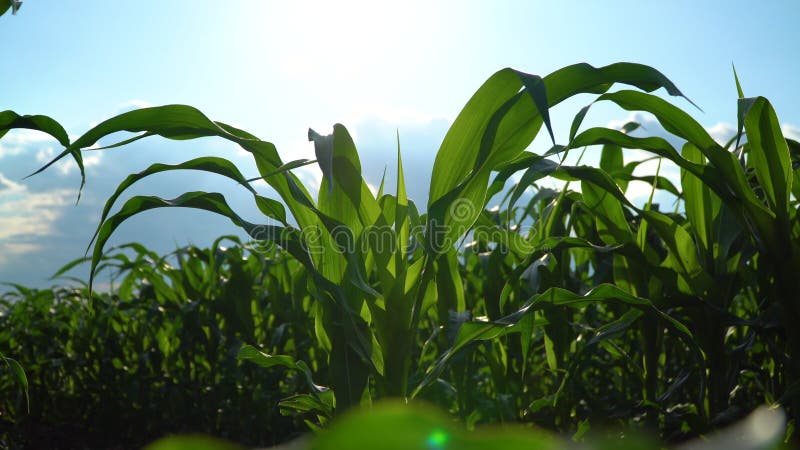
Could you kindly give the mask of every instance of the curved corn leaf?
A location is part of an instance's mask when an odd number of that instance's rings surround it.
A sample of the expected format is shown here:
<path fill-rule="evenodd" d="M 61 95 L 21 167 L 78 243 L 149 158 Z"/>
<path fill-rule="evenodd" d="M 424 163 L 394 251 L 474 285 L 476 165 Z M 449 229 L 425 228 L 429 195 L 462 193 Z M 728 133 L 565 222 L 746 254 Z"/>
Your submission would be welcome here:
<path fill-rule="evenodd" d="M 20 115 L 13 111 L 9 110 L 0 112 L 0 138 L 11 129 L 29 129 L 44 132 L 56 139 L 62 145 L 67 147 L 71 144 L 69 138 L 63 127 L 56 121 L 48 116 L 40 115 Z"/>
<path fill-rule="evenodd" d="M 137 196 L 128 200 L 117 213 L 108 218 L 102 223 L 93 252 L 89 286 L 92 286 L 96 268 L 101 259 L 104 246 L 118 226 L 131 217 L 138 214 L 151 209 L 166 207 L 183 207 L 206 210 L 225 216 L 255 239 L 265 239 L 284 246 L 290 244 L 288 232 L 292 229 L 274 225 L 257 225 L 244 220 L 231 209 L 221 194 L 197 191 L 185 193 L 178 197 L 169 200 L 151 196 Z M 295 247 L 288 247 L 289 251 L 303 263 L 309 257 Z"/>
<path fill-rule="evenodd" d="M 102 122 L 88 131 L 71 144 L 66 140 L 66 149 L 31 175 L 40 173 L 68 154 L 72 154 L 79 163 L 81 171 L 81 189 L 85 182 L 85 175 L 80 157 L 80 151 L 95 144 L 101 139 L 111 134 L 122 131 L 140 133 L 140 135 L 112 146 L 120 145 L 150 136 L 156 135 L 175 140 L 183 140 L 211 136 L 221 137 L 236 143 L 246 150 L 254 154 L 262 164 L 267 163 L 264 168 L 268 173 L 280 167 L 282 163 L 276 149 L 271 143 L 261 141 L 251 134 L 220 122 L 214 122 L 197 109 L 186 105 L 167 105 L 155 107 L 143 108 L 123 113 Z M 285 184 L 277 183 L 276 189 L 281 194 L 285 194 Z M 277 177 L 270 180 L 281 180 Z"/>
<path fill-rule="evenodd" d="M 271 177 L 282 173 L 287 172 L 300 167 L 313 164 L 317 162 L 316 160 L 300 159 L 285 163 L 271 172 L 261 176 L 257 177 L 250 178 L 246 180 L 249 183 L 258 180 L 264 180 Z"/>
<path fill-rule="evenodd" d="M 241 185 L 253 194 L 260 209 L 269 217 L 279 221 L 285 226 L 287 225 L 285 212 L 282 205 L 274 200 L 259 196 L 234 164 L 227 159 L 216 157 L 200 157 L 174 165 L 157 163 L 152 165 L 140 172 L 130 175 L 120 183 L 114 193 L 108 198 L 101 214 L 100 222 L 90 242 L 89 248 L 94 241 L 114 204 L 124 191 L 140 180 L 157 173 L 179 170 L 193 170 L 204 171 L 221 175 L 231 179 Z"/>
<path fill-rule="evenodd" d="M 149 132 L 145 132 L 138 135 L 106 146 L 94 147 L 87 149 L 88 150 L 96 151 L 97 150 L 103 150 L 120 147 L 137 141 L 154 135 L 156 134 Z"/>
<path fill-rule="evenodd" d="M 56 121 L 48 116 L 40 115 L 20 115 L 15 112 L 10 110 L 0 112 L 0 140 L 10 129 L 29 129 L 43 132 L 51 136 L 59 142 L 63 147 L 70 148 L 70 141 L 68 135 L 62 126 Z M 83 178 L 84 171 L 83 160 L 79 150 L 67 151 L 62 155 L 71 154 L 79 169 Z"/>
<path fill-rule="evenodd" d="M 622 173 L 610 174 L 617 182 L 626 184 L 631 181 L 640 181 L 649 184 L 657 189 L 663 190 L 677 197 L 682 196 L 682 192 L 666 177 L 658 175 L 647 175 L 637 176 L 624 172 L 620 172 Z M 622 185 L 620 187 L 624 189 Z"/>
<path fill-rule="evenodd" d="M 618 335 L 630 329 L 635 322 L 645 313 L 638 309 L 631 309 L 622 314 L 620 317 L 612 322 L 598 328 L 587 342 L 586 347 L 587 349 L 592 346 L 597 344 L 602 341 Z"/>
<path fill-rule="evenodd" d="M 20 363 L 14 359 L 4 356 L 2 352 L 0 352 L 0 358 L 6 365 L 11 372 L 14 379 L 24 394 L 26 401 L 27 410 L 30 411 L 29 382 L 25 371 Z"/>
<path fill-rule="evenodd" d="M 240 348 L 237 355 L 237 359 L 252 362 L 264 368 L 270 368 L 276 366 L 280 366 L 303 373 L 309 386 L 314 392 L 319 393 L 325 392 L 329 390 L 327 387 L 319 385 L 313 382 L 312 375 L 310 369 L 304 361 L 298 360 L 286 355 L 269 355 L 248 344 L 243 344 Z"/>

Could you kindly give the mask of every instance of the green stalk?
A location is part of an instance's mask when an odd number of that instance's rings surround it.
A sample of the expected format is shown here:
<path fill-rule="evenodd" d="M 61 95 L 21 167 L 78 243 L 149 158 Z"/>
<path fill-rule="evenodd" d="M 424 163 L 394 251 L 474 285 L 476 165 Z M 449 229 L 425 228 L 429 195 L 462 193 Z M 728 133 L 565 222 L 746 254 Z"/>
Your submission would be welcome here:
<path fill-rule="evenodd" d="M 408 349 L 412 348 L 416 337 L 416 330 L 418 329 L 422 306 L 427 288 L 434 275 L 434 266 L 436 258 L 427 253 L 424 255 L 425 261 L 420 277 L 420 281 L 416 288 L 416 293 L 411 313 L 411 319 L 405 332 L 404 341 L 407 342 Z M 408 382 L 411 360 L 411 354 L 408 350 L 405 354 L 400 377 L 400 389 L 401 397 L 407 401 L 408 393 Z"/>
<path fill-rule="evenodd" d="M 645 387 L 644 398 L 648 401 L 649 405 L 653 405 L 656 401 L 659 370 L 658 361 L 660 354 L 660 344 L 662 336 L 661 327 L 658 318 L 650 316 L 645 316 L 642 321 L 642 333 L 644 345 L 644 357 Z M 643 210 L 651 210 L 654 194 L 657 187 L 661 164 L 661 158 L 659 158 L 656 173 L 648 200 Z M 657 429 L 658 421 L 658 412 L 653 406 L 648 406 L 647 425 L 653 429 Z M 641 229 L 639 235 L 639 241 L 640 249 L 644 252 L 647 245 L 647 220 L 642 220 L 640 224 Z"/>

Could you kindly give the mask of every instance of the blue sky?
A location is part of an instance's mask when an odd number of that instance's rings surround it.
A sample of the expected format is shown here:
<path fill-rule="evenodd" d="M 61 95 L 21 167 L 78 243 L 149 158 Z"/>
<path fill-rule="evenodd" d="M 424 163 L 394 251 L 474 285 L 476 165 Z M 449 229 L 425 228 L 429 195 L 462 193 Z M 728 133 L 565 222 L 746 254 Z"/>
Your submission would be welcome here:
<path fill-rule="evenodd" d="M 3 67 L 0 89 L 0 110 L 10 109 L 22 114 L 46 114 L 60 121 L 75 138 L 103 119 L 135 107 L 176 103 L 195 105 L 212 118 L 234 124 L 276 144 L 285 161 L 314 155 L 305 135 L 308 127 L 327 133 L 336 121 L 351 129 L 361 152 L 367 178 L 376 185 L 385 166 L 393 167 L 394 131 L 400 132 L 412 196 L 424 205 L 434 153 L 450 122 L 479 85 L 494 72 L 506 66 L 542 75 L 577 61 L 603 65 L 623 60 L 654 65 L 704 110 L 693 115 L 717 135 L 724 136 L 735 122 L 736 98 L 730 63 L 735 63 L 746 94 L 770 97 L 788 133 L 796 133 L 800 124 L 797 47 L 800 7 L 794 2 L 681 1 L 657 2 L 611 1 L 502 1 L 304 2 L 177 0 L 159 2 L 26 0 L 18 14 L 0 17 Z M 83 254 L 105 199 L 125 176 L 155 162 L 177 162 L 208 153 L 225 156 L 240 164 L 246 175 L 256 175 L 246 156 L 227 143 L 208 140 L 177 143 L 154 139 L 88 156 L 88 182 L 79 206 L 74 205 L 79 176 L 67 164 L 25 181 L 21 179 L 60 149 L 56 143 L 35 133 L 13 132 L 0 139 L 0 280 L 43 287 L 57 267 Z M 161 252 L 189 242 L 208 246 L 217 235 L 236 232 L 226 220 L 190 210 L 149 213 L 123 226 L 111 245 L 136 240 Z M 232 203 L 254 219 L 258 217 L 246 196 L 226 182 L 204 175 L 190 174 L 177 177 L 156 177 L 131 192 L 171 196 L 186 190 L 217 190 L 229 195 Z M 557 137 L 566 135 L 570 118 L 588 99 L 565 103 L 553 112 Z M 595 124 L 612 125 L 630 118 L 626 111 L 598 108 L 589 117 Z M 311 169 L 302 174 L 312 184 L 319 175 Z M 656 134 L 658 126 L 638 117 Z"/>

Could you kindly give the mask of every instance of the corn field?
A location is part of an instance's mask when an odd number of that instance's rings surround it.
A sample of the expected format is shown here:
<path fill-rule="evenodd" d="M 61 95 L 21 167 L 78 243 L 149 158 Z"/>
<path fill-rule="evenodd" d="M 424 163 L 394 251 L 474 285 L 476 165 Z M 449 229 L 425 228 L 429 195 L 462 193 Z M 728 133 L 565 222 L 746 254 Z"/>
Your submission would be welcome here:
<path fill-rule="evenodd" d="M 328 136 L 309 130 L 317 159 L 282 161 L 274 144 L 180 104 L 143 108 L 109 118 L 72 141 L 59 123 L 48 116 L 0 112 L 0 136 L 23 127 L 48 133 L 64 150 L 35 174 L 68 157 L 84 173 L 83 154 L 105 137 L 123 131 L 133 136 L 102 148 L 125 153 L 127 144 L 138 140 L 214 138 L 232 142 L 252 156 L 260 174 L 249 180 L 231 160 L 214 156 L 195 157 L 179 164 L 156 164 L 128 176 L 107 200 L 87 255 L 64 268 L 57 276 L 80 264 L 91 265 L 91 278 L 45 290 L 13 285 L 0 304 L 0 348 L 8 369 L 0 373 L 0 419 L 4 442 L 44 446 L 42 435 L 79 433 L 86 447 L 107 448 L 120 441 L 143 445 L 164 434 L 202 432 L 246 445 L 274 445 L 311 433 L 296 444 L 313 448 L 564 448 L 568 446 L 647 448 L 658 446 L 733 447 L 728 436 L 680 444 L 736 423 L 764 404 L 750 419 L 766 432 L 736 448 L 766 448 L 791 443 L 800 403 L 800 143 L 783 136 L 776 111 L 765 97 L 747 97 L 736 78 L 738 131 L 730 141 L 720 144 L 687 112 L 671 102 L 685 96 L 666 76 L 649 66 L 619 62 L 602 68 L 578 63 L 542 77 L 510 69 L 498 70 L 475 92 L 450 127 L 435 157 L 427 200 L 407 198 L 401 138 L 388 152 L 396 156 L 396 190 L 371 189 L 365 180 L 354 140 L 341 123 Z M 226 217 L 250 238 L 222 237 L 207 248 L 187 247 L 159 256 L 140 243 L 111 249 L 105 245 L 122 223 L 149 210 L 190 207 Z M 189 190 L 176 198 L 137 195 L 121 201 L 127 189 L 153 175 L 186 170 L 208 172 L 237 183 L 264 216 L 258 224 L 244 219 L 221 193 Z M 673 139 L 649 135 L 632 122 L 619 129 L 582 126 L 595 102 L 653 115 Z M 593 96 L 591 103 L 575 112 L 569 131 L 553 129 L 549 109 L 580 94 Z M 226 443 L 188 437 L 161 441 L 150 448 L 229 448 Z M 645 160 L 679 167 L 679 186 L 660 173 L 633 175 Z M 323 174 L 320 186 L 305 186 L 294 171 L 315 163 Z M 650 200 L 636 205 L 625 194 L 633 181 L 650 185 Z M 663 192 L 676 197 L 675 207 L 666 210 L 652 199 Z M 108 289 L 94 289 L 99 275 L 114 279 Z M 533 139 L 549 142 L 546 152 L 531 151 Z M 584 155 L 599 156 L 599 165 L 580 164 Z M 98 430 L 112 430 L 110 442 Z M 566 156 L 583 155 L 574 165 Z"/>

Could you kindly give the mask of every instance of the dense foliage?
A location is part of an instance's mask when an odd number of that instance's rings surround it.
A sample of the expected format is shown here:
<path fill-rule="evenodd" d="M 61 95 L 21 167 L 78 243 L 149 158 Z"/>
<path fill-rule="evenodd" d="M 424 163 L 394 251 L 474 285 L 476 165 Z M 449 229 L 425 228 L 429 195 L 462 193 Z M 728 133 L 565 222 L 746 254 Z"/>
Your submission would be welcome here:
<path fill-rule="evenodd" d="M 20 298 L 7 308 L 21 325 L 7 328 L 0 349 L 34 373 L 55 361 L 81 366 L 80 375 L 44 373 L 53 380 L 31 379 L 32 409 L 46 404 L 35 389 L 64 390 L 60 380 L 92 381 L 86 389 L 126 382 L 128 411 L 148 407 L 176 384 L 228 399 L 232 414 L 203 415 L 203 420 L 228 420 L 242 442 L 255 434 L 240 415 L 259 394 L 313 428 L 346 410 L 385 397 L 428 400 L 447 410 L 468 425 L 514 422 L 530 423 L 581 436 L 588 429 L 608 424 L 647 429 L 672 442 L 725 425 L 765 403 L 785 407 L 793 424 L 798 411 L 800 362 L 800 220 L 798 216 L 800 144 L 784 137 L 775 112 L 764 97 L 746 98 L 739 86 L 738 133 L 729 143 L 717 143 L 688 113 L 650 92 L 662 87 L 672 96 L 683 95 L 665 76 L 645 65 L 622 63 L 599 68 L 577 63 L 542 78 L 509 69 L 498 71 L 474 95 L 448 131 L 434 162 L 427 208 L 422 212 L 406 195 L 398 141 L 396 191 L 372 191 L 363 179 L 356 146 L 345 128 L 337 124 L 328 137 L 309 130 L 323 178 L 316 199 L 291 171 L 311 161 L 282 161 L 273 145 L 182 104 L 140 109 L 105 120 L 72 143 L 58 123 L 47 117 L 0 113 L 0 129 L 33 128 L 50 134 L 66 147 L 50 164 L 70 155 L 83 172 L 82 151 L 110 134 L 122 131 L 140 133 L 112 147 L 153 136 L 182 140 L 213 136 L 232 141 L 253 155 L 261 177 L 280 198 L 268 198 L 227 159 L 201 156 L 176 165 L 155 164 L 125 179 L 105 206 L 95 237 L 90 285 L 109 260 L 103 247 L 119 225 L 136 214 L 156 208 L 189 207 L 224 215 L 253 239 L 247 259 L 239 246 L 227 266 L 213 257 L 220 250 L 187 249 L 176 269 L 162 267 L 160 258 L 126 267 L 128 279 L 108 296 L 80 291 L 20 291 Z M 262 225 L 245 221 L 219 193 L 192 191 L 173 199 L 137 195 L 113 210 L 127 188 L 152 174 L 177 170 L 202 170 L 240 183 L 267 220 Z M 633 122 L 620 129 L 580 128 L 592 104 L 578 111 L 563 145 L 557 144 L 548 108 L 582 92 L 626 110 L 651 113 L 674 139 L 632 136 Z M 42 308 L 65 308 L 72 292 L 80 292 L 66 314 L 73 345 L 49 353 L 24 342 L 42 326 L 46 336 L 64 332 L 45 320 L 33 325 Z M 679 187 L 659 174 L 633 175 L 641 161 L 624 159 L 628 148 L 643 151 L 681 168 Z M 634 179 L 679 197 L 678 207 L 667 213 L 651 201 L 635 206 L 624 194 Z M 600 167 L 565 163 L 569 151 L 599 152 Z M 553 147 L 543 155 L 527 150 L 544 125 Z M 544 188 L 536 183 L 548 177 L 567 182 L 561 189 Z M 18 403 L 6 403 L 15 418 L 25 415 Z M 147 326 L 117 316 L 148 317 Z M 609 91 L 616 82 L 639 89 Z M 206 431 L 221 430 L 218 423 L 201 422 Z M 519 181 L 509 190 L 503 189 L 512 177 Z M 66 392 L 91 392 L 67 385 Z M 489 202 L 505 193 L 498 207 Z M 208 412 L 208 405 L 185 407 Z"/>
<path fill-rule="evenodd" d="M 126 448 L 141 446 L 164 434 L 178 432 L 205 432 L 250 444 L 276 444 L 296 434 L 301 423 L 280 415 L 274 404 L 303 387 L 302 380 L 239 363 L 236 354 L 243 342 L 261 342 L 265 351 L 293 353 L 308 346 L 311 339 L 302 309 L 303 297 L 294 299 L 289 274 L 293 265 L 281 255 L 255 254 L 248 258 L 233 237 L 233 247 L 225 249 L 216 245 L 214 251 L 187 247 L 164 259 L 137 245 L 125 246 L 106 259 L 107 270 L 116 280 L 110 293 L 89 293 L 86 287 L 33 290 L 18 286 L 0 298 L 0 343 L 23 363 L 29 380 L 30 409 L 11 378 L 5 376 L 0 383 L 3 438 L 6 444 L 31 448 L 112 448 L 123 442 Z"/>

